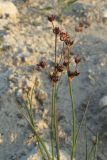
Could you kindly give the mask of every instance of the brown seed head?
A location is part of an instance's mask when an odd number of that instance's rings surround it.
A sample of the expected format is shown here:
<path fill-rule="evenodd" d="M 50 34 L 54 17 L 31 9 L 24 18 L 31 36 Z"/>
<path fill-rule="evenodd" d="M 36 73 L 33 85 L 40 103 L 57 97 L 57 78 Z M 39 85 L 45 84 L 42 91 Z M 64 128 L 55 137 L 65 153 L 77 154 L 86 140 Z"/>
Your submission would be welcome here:
<path fill-rule="evenodd" d="M 59 76 L 58 78 L 57 72 L 53 72 L 50 76 L 51 81 L 55 83 L 57 83 L 59 80 Z"/>
<path fill-rule="evenodd" d="M 48 20 L 51 22 L 53 22 L 56 18 L 56 16 L 54 15 L 50 15 L 52 16 L 48 16 Z"/>
<path fill-rule="evenodd" d="M 70 79 L 72 79 L 80 74 L 79 72 L 75 71 L 74 72 L 68 71 L 68 75 Z"/>
<path fill-rule="evenodd" d="M 60 32 L 60 39 L 61 41 L 65 41 L 70 38 L 68 34 L 69 33 L 64 32 Z"/>
<path fill-rule="evenodd" d="M 80 63 L 81 59 L 79 56 L 76 56 L 75 59 L 75 63 L 78 64 Z"/>
<path fill-rule="evenodd" d="M 63 72 L 64 68 L 64 66 L 60 64 L 57 64 L 55 67 L 55 69 L 59 72 Z"/>
<path fill-rule="evenodd" d="M 45 60 L 41 60 L 37 65 L 38 68 L 40 69 L 44 69 L 46 67 L 47 63 Z"/>
<path fill-rule="evenodd" d="M 45 68 L 47 64 L 46 61 L 41 61 L 40 64 L 41 68 Z"/>
<path fill-rule="evenodd" d="M 69 47 L 71 47 L 73 45 L 74 41 L 72 39 L 72 41 L 69 39 L 68 38 L 65 42 L 65 44 Z"/>
<path fill-rule="evenodd" d="M 63 64 L 66 68 L 69 64 L 69 61 L 68 60 L 64 60 Z"/>
<path fill-rule="evenodd" d="M 57 36 L 60 32 L 60 31 L 59 27 L 55 27 L 53 30 L 53 31 Z"/>

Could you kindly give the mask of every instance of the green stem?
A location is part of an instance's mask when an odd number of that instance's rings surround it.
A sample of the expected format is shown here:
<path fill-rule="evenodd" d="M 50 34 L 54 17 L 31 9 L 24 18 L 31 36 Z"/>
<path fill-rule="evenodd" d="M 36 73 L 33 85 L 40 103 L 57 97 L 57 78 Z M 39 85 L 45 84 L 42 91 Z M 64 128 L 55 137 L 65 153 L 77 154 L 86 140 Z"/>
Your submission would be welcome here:
<path fill-rule="evenodd" d="M 41 140 L 41 139 L 37 133 L 35 129 L 35 128 L 32 123 L 31 124 L 29 120 L 29 123 L 32 129 L 33 130 L 36 137 L 38 141 L 39 142 L 40 142 L 43 148 L 47 155 L 48 159 L 49 160 L 51 160 L 50 154 L 49 153 L 44 143 L 43 144 L 43 140 Z"/>
<path fill-rule="evenodd" d="M 37 137 L 35 136 L 34 135 L 35 141 L 36 143 L 37 141 L 40 152 L 41 155 L 43 160 L 46 160 L 45 157 L 44 153 L 39 142 L 38 141 Z"/>
<path fill-rule="evenodd" d="M 30 120 L 25 117 L 26 118 L 30 126 L 31 126 L 31 128 L 33 131 L 39 144 L 40 143 L 42 146 L 46 154 L 47 154 L 48 160 L 51 160 L 50 154 L 49 153 L 44 143 L 43 143 L 43 140 L 39 136 L 37 133 L 35 129 L 35 126 L 34 126 L 34 121 L 32 121 L 32 118 L 30 117 Z M 33 123 L 32 122 L 33 122 Z"/>
<path fill-rule="evenodd" d="M 60 160 L 59 145 L 59 141 L 58 130 L 58 121 L 57 116 L 56 103 L 56 94 L 57 96 L 56 90 L 57 92 L 56 84 L 54 84 L 54 120 L 55 134 L 56 148 L 57 156 L 57 160 Z"/>
<path fill-rule="evenodd" d="M 31 96 L 30 100 L 31 98 L 30 109 L 32 109 L 32 105 L 33 95 L 35 88 L 35 82 L 31 92 Z"/>
<path fill-rule="evenodd" d="M 90 160 L 91 157 L 95 146 L 93 144 L 88 155 L 88 160 Z"/>
<path fill-rule="evenodd" d="M 51 115 L 51 140 L 52 154 L 52 160 L 54 160 L 54 132 L 55 134 L 54 127 L 54 87 L 52 85 L 52 102 Z"/>
<path fill-rule="evenodd" d="M 98 145 L 97 147 L 98 143 L 98 133 L 97 135 L 96 139 L 97 137 L 96 141 L 95 152 L 94 153 L 93 160 L 97 159 L 96 158 L 97 149 Z"/>
<path fill-rule="evenodd" d="M 64 53 L 64 41 L 63 44 L 61 55 L 59 62 L 59 64 L 62 62 Z"/>
<path fill-rule="evenodd" d="M 56 148 L 57 160 L 60 160 L 59 147 L 59 142 L 58 129 L 57 115 L 56 104 L 56 97 L 57 93 L 55 92 L 57 92 L 56 83 L 54 83 L 53 86 L 54 90 L 54 94 L 53 97 L 54 97 L 53 101 L 54 107 L 53 105 L 54 118 L 54 122 L 55 132 L 55 136 Z M 57 63 L 57 34 L 55 34 L 55 67 Z"/>
<path fill-rule="evenodd" d="M 56 53 L 57 49 L 57 34 L 55 34 L 55 65 L 56 67 L 57 59 Z"/>
<path fill-rule="evenodd" d="M 72 91 L 72 86 L 71 81 L 68 76 L 69 88 L 69 90 L 71 99 L 72 109 L 72 119 L 73 127 L 72 128 L 73 132 L 73 136 L 72 147 L 72 151 L 71 160 L 74 160 L 75 156 L 76 144 L 76 121 L 75 110 L 74 103 L 74 99 Z"/>
<path fill-rule="evenodd" d="M 81 121 L 78 129 L 76 135 L 76 144 L 77 146 L 77 142 L 80 131 L 82 127 L 84 121 L 86 117 L 87 110 L 88 110 L 90 99 L 87 104 L 86 108 Z"/>
<path fill-rule="evenodd" d="M 87 135 L 87 125 L 85 120 L 85 132 L 86 144 L 86 160 L 88 160 L 88 148 Z"/>
<path fill-rule="evenodd" d="M 28 122 L 36 137 L 37 141 L 37 142 L 41 144 L 48 158 L 48 160 L 52 160 L 51 159 L 50 155 L 43 141 L 37 133 L 35 129 L 34 121 L 31 113 L 30 112 L 30 111 L 27 106 L 25 103 L 24 109 L 25 108 L 28 114 L 29 118 L 26 117 L 28 116 L 24 116 L 26 115 L 21 112 L 25 118 Z M 38 149 L 40 149 L 40 153 L 41 152 L 41 148 Z M 23 107 L 23 106 L 22 105 L 22 107 Z M 42 154 L 43 153 L 41 153 L 41 154 Z"/>

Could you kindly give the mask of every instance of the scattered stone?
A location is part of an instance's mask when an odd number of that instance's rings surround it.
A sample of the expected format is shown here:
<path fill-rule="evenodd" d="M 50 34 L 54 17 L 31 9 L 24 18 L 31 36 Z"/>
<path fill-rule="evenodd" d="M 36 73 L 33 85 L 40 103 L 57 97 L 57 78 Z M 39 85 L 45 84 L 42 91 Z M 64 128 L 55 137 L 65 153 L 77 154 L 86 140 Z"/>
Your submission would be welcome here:
<path fill-rule="evenodd" d="M 0 134 L 0 144 L 4 143 L 3 142 L 3 137 L 1 133 Z"/>
<path fill-rule="evenodd" d="M 23 117 L 21 113 L 17 113 L 17 117 L 20 119 L 24 118 Z"/>
<path fill-rule="evenodd" d="M 16 94 L 18 98 L 19 97 L 22 97 L 23 95 L 23 90 L 21 89 L 19 89 Z"/>
<path fill-rule="evenodd" d="M 20 104 L 18 105 L 22 105 L 24 101 L 23 96 L 23 90 L 22 89 L 18 89 L 16 92 L 16 101 Z"/>
<path fill-rule="evenodd" d="M 17 78 L 13 75 L 15 74 L 11 74 L 8 78 L 8 80 L 12 82 L 12 83 L 16 83 L 17 85 L 18 81 Z"/>
<path fill-rule="evenodd" d="M 42 118 L 43 117 L 44 119 L 48 119 L 47 118 L 49 111 L 49 110 L 45 108 L 43 112 Z"/>
<path fill-rule="evenodd" d="M 25 119 L 21 119 L 21 120 L 17 122 L 17 126 L 21 128 L 21 127 L 25 127 L 26 125 L 26 120 Z"/>
<path fill-rule="evenodd" d="M 107 4 L 103 4 L 105 5 L 102 7 L 100 12 L 102 12 L 100 14 L 103 22 L 106 22 L 107 20 Z"/>
<path fill-rule="evenodd" d="M 39 120 L 36 124 L 38 129 L 41 131 L 44 131 L 42 130 L 48 128 L 48 126 L 44 120 Z"/>
<path fill-rule="evenodd" d="M 22 88 L 26 90 L 31 90 L 32 89 L 33 85 L 32 81 L 27 80 L 29 79 L 24 79 L 22 82 Z"/>
<path fill-rule="evenodd" d="M 107 95 L 103 96 L 100 100 L 99 105 L 101 108 L 106 107 L 107 107 Z"/>
<path fill-rule="evenodd" d="M 106 56 L 101 56 L 99 60 L 101 68 L 102 67 L 103 67 L 107 65 L 107 56 L 105 55 Z"/>
<path fill-rule="evenodd" d="M 0 17 L 3 18 L 8 19 L 6 18 L 11 18 L 12 20 L 16 20 L 19 13 L 18 14 L 18 9 L 16 7 L 12 2 L 4 1 L 0 1 Z"/>
<path fill-rule="evenodd" d="M 39 103 L 43 103 L 47 98 L 47 93 L 41 89 L 37 90 L 36 91 L 36 98 L 41 102 Z"/>
<path fill-rule="evenodd" d="M 59 137 L 62 141 L 63 140 L 66 138 L 66 135 L 62 128 L 59 126 Z"/>
<path fill-rule="evenodd" d="M 95 85 L 96 82 L 94 78 L 90 73 L 88 76 L 88 77 L 90 81 L 91 84 L 94 85 Z"/>

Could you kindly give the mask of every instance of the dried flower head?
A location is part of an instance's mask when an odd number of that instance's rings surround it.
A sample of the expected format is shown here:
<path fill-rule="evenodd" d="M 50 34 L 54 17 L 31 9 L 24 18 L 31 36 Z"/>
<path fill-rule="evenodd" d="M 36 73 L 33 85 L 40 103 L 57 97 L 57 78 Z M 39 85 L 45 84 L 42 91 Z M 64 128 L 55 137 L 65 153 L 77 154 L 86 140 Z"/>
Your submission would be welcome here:
<path fill-rule="evenodd" d="M 54 15 L 50 15 L 52 16 L 48 16 L 48 20 L 51 22 L 53 22 L 56 18 L 56 16 Z"/>
<path fill-rule="evenodd" d="M 61 41 L 65 41 L 70 38 L 67 32 L 60 32 L 60 39 Z"/>
<path fill-rule="evenodd" d="M 53 31 L 57 36 L 60 32 L 60 31 L 59 27 L 55 27 L 53 30 Z"/>
<path fill-rule="evenodd" d="M 66 68 L 69 64 L 69 63 L 68 59 L 65 59 L 63 63 L 63 64 Z"/>
<path fill-rule="evenodd" d="M 55 69 L 59 72 L 63 72 L 64 68 L 64 66 L 60 64 L 57 64 L 55 67 Z"/>
<path fill-rule="evenodd" d="M 54 71 L 51 75 L 50 73 L 50 78 L 52 82 L 57 83 L 59 81 L 59 77 L 56 71 Z"/>
<path fill-rule="evenodd" d="M 76 56 L 75 59 L 75 63 L 78 64 L 79 64 L 81 60 L 80 56 Z"/>
<path fill-rule="evenodd" d="M 65 44 L 69 47 L 71 47 L 73 45 L 74 41 L 72 39 L 72 41 L 69 39 L 68 38 L 65 42 Z"/>
<path fill-rule="evenodd" d="M 45 60 L 41 60 L 37 65 L 37 66 L 39 70 L 43 69 L 47 66 L 47 62 Z"/>
<path fill-rule="evenodd" d="M 77 70 L 73 72 L 69 71 L 68 70 L 68 75 L 70 79 L 72 79 L 80 74 L 81 73 L 77 72 Z"/>

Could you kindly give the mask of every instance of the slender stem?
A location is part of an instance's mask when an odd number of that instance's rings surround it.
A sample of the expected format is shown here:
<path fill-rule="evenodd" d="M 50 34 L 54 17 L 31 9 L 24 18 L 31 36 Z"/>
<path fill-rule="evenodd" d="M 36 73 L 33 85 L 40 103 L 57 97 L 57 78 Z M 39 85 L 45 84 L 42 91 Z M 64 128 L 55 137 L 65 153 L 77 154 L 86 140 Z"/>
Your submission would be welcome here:
<path fill-rule="evenodd" d="M 61 55 L 59 62 L 59 65 L 60 63 L 63 59 L 64 51 L 64 41 L 63 43 Z"/>
<path fill-rule="evenodd" d="M 87 111 L 89 106 L 90 98 L 87 104 L 86 108 L 81 121 L 78 129 L 76 135 L 76 146 L 77 144 L 77 140 L 81 129 L 84 121 L 85 120 Z"/>
<path fill-rule="evenodd" d="M 54 23 L 52 21 L 52 26 L 54 30 Z"/>
<path fill-rule="evenodd" d="M 40 144 L 38 141 L 37 137 L 35 136 L 34 135 L 35 141 L 36 142 L 38 142 L 38 145 L 40 152 L 41 155 L 43 160 L 45 160 L 45 156 Z"/>
<path fill-rule="evenodd" d="M 36 137 L 38 141 L 39 142 L 40 142 L 43 148 L 47 155 L 48 159 L 49 160 L 51 160 L 50 154 L 49 153 L 44 143 L 43 144 L 43 140 L 40 138 L 35 129 L 34 123 L 34 121 L 32 125 L 32 122 L 28 121 L 32 129 L 33 130 Z"/>
<path fill-rule="evenodd" d="M 74 160 L 75 155 L 75 151 L 76 147 L 75 148 L 76 144 L 76 119 L 75 112 L 74 103 L 74 99 L 72 91 L 72 86 L 71 81 L 68 76 L 69 88 L 69 90 L 71 99 L 72 109 L 72 121 L 73 125 L 72 129 L 73 131 L 73 136 L 72 147 L 72 151 L 71 160 Z"/>
<path fill-rule="evenodd" d="M 54 96 L 54 119 L 55 133 L 56 147 L 57 156 L 57 160 L 60 160 L 59 145 L 59 141 L 58 130 L 58 121 L 57 116 L 56 103 L 56 98 L 57 92 L 56 94 L 57 91 L 56 84 L 54 84 L 54 91 L 55 89 Z"/>
<path fill-rule="evenodd" d="M 88 148 L 87 135 L 87 125 L 85 120 L 85 132 L 86 144 L 86 160 L 88 160 Z"/>
<path fill-rule="evenodd" d="M 56 147 L 57 159 L 58 160 L 60 160 L 59 147 L 59 140 L 58 131 L 58 127 L 57 114 L 56 104 L 56 100 L 57 96 L 56 98 L 57 92 L 57 88 L 56 83 L 53 84 L 54 90 L 54 120 L 55 134 Z M 55 67 L 57 63 L 57 34 L 55 34 Z"/>
<path fill-rule="evenodd" d="M 55 67 L 57 62 L 57 57 L 56 53 L 57 49 L 57 34 L 55 34 Z"/>
<path fill-rule="evenodd" d="M 25 108 L 28 114 L 29 118 L 26 117 L 28 116 L 24 116 L 26 115 L 21 112 L 23 115 L 28 122 L 32 129 L 36 137 L 37 141 L 37 142 L 41 144 L 48 158 L 48 160 L 52 160 L 51 159 L 50 155 L 43 141 L 37 133 L 35 129 L 35 125 L 34 122 L 33 117 L 27 105 L 25 104 L 24 108 Z M 19 110 L 21 111 L 21 109 Z M 23 106 L 22 105 L 22 107 L 23 107 Z M 40 148 L 40 150 L 41 150 L 41 149 Z"/>
<path fill-rule="evenodd" d="M 43 148 L 47 155 L 48 159 L 48 160 L 52 160 L 51 159 L 50 155 L 44 143 L 43 142 L 43 141 L 39 136 L 36 131 L 34 126 L 32 126 L 34 125 L 30 123 L 30 120 L 29 123 L 31 127 L 34 132 L 36 137 L 37 137 L 38 142 L 40 142 Z"/>
<path fill-rule="evenodd" d="M 51 140 L 52 154 L 52 160 L 54 160 L 54 139 L 55 141 L 54 136 L 55 133 L 54 128 L 54 87 L 52 85 L 52 102 L 51 115 Z"/>
<path fill-rule="evenodd" d="M 93 160 L 97 159 L 96 158 L 97 149 L 98 145 L 98 133 L 96 139 L 96 144 L 94 153 Z"/>
<path fill-rule="evenodd" d="M 32 109 L 32 103 L 33 95 L 35 88 L 35 82 L 31 92 L 31 96 L 30 100 L 31 98 L 30 109 Z"/>
<path fill-rule="evenodd" d="M 92 154 L 95 146 L 93 145 L 92 144 L 90 151 L 88 155 L 88 160 L 90 160 Z"/>

